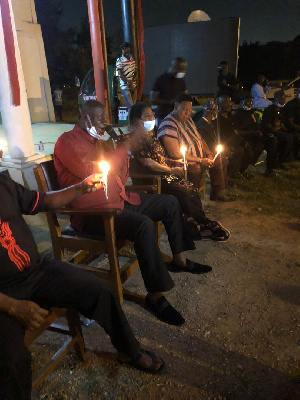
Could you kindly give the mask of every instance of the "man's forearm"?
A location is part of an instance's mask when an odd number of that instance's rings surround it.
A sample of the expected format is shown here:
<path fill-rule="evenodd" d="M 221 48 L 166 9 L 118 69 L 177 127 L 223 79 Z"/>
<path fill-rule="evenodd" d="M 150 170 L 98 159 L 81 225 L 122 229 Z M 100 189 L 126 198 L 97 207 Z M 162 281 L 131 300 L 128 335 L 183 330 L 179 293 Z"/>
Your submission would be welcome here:
<path fill-rule="evenodd" d="M 44 201 L 43 208 L 45 211 L 54 209 L 58 209 L 64 206 L 83 194 L 84 194 L 84 188 L 82 183 L 80 183 L 75 185 L 59 191 L 53 192 L 47 192 Z"/>
<path fill-rule="evenodd" d="M 0 293 L 0 312 L 7 313 L 5 314 L 10 314 L 14 303 L 16 302 L 16 299 L 10 297 L 5 295 L 2 293 Z"/>

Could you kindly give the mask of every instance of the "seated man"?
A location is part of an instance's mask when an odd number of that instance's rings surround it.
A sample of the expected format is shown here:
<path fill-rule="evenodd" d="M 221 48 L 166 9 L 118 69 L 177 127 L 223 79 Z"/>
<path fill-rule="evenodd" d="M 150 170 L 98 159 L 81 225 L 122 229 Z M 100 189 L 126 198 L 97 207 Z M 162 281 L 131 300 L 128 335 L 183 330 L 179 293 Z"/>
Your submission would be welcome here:
<path fill-rule="evenodd" d="M 232 117 L 233 121 L 234 127 L 245 140 L 250 144 L 252 151 L 252 157 L 250 160 L 250 164 L 254 166 L 258 160 L 264 148 L 264 145 L 262 137 L 262 132 L 260 126 L 256 121 L 253 113 L 252 106 L 252 96 L 249 94 L 244 96 L 244 97 L 241 101 L 240 107 L 235 111 Z"/>
<path fill-rule="evenodd" d="M 243 173 L 248 167 L 253 156 L 251 148 L 249 144 L 239 133 L 234 127 L 232 117 L 231 115 L 232 105 L 230 97 L 225 95 L 218 98 L 219 111 L 217 121 L 217 129 L 220 136 L 220 142 L 225 145 L 225 149 L 228 159 L 228 165 L 227 169 L 229 178 L 237 178 L 239 173 Z"/>
<path fill-rule="evenodd" d="M 155 373 L 162 371 L 164 364 L 163 360 L 141 350 L 139 343 L 133 334 L 119 303 L 114 297 L 107 284 L 92 274 L 66 263 L 40 256 L 30 229 L 22 217 L 22 214 L 32 215 L 39 212 L 59 208 L 82 195 L 87 197 L 89 192 L 100 188 L 99 177 L 94 175 L 75 185 L 59 192 L 40 193 L 26 189 L 12 180 L 8 175 L 0 172 L 0 191 L 1 195 L 0 218 L 0 369 L 0 398 L 14 400 L 29 400 L 31 396 L 31 364 L 30 353 L 24 343 L 25 329 L 33 330 L 41 326 L 51 307 L 73 308 L 88 318 L 96 320 L 110 337 L 113 344 L 117 350 L 139 369 Z"/>
<path fill-rule="evenodd" d="M 266 95 L 270 89 L 270 86 L 268 86 L 267 81 L 264 75 L 260 74 L 259 73 L 256 83 L 252 85 L 251 91 L 251 95 L 253 99 L 253 104 L 251 105 L 255 108 L 265 108 L 272 104 L 272 102 L 271 101 L 267 99 Z"/>
<path fill-rule="evenodd" d="M 266 175 L 271 176 L 277 175 L 273 170 L 279 168 L 284 170 L 288 169 L 285 165 L 286 162 L 291 161 L 293 148 L 293 139 L 292 134 L 288 132 L 284 123 L 284 106 L 286 102 L 286 96 L 284 90 L 280 90 L 274 93 L 274 103 L 265 109 L 262 118 L 261 124 L 264 135 L 265 147 L 267 151 L 267 168 Z"/>
<path fill-rule="evenodd" d="M 166 300 L 162 292 L 169 291 L 174 287 L 174 283 L 169 274 L 160 252 L 155 234 L 153 221 L 162 221 L 167 231 L 171 249 L 173 254 L 173 261 L 169 266 L 169 270 L 184 271 L 194 273 L 201 273 L 211 271 L 210 267 L 187 260 L 184 255 L 184 251 L 195 249 L 195 245 L 186 230 L 178 201 L 173 197 L 166 195 L 127 193 L 124 187 L 128 178 L 129 158 L 129 151 L 133 152 L 139 145 L 136 135 L 134 133 L 115 150 L 100 138 L 105 134 L 107 116 L 104 105 L 91 99 L 81 107 L 81 117 L 78 124 L 72 130 L 61 135 L 55 146 L 54 153 L 54 162 L 62 188 L 77 183 L 90 174 L 93 169 L 98 171 L 98 161 L 107 160 L 110 164 L 110 172 L 108 176 L 108 196 L 102 191 L 88 194 L 72 203 L 80 208 L 117 206 L 123 208 L 123 212 L 115 216 L 115 230 L 117 238 L 126 239 L 134 242 L 134 247 L 147 291 L 146 303 L 149 309 L 159 318 L 168 324 L 180 325 L 185 322 L 183 317 Z M 102 218 L 88 217 L 74 217 L 70 218 L 73 229 L 89 234 L 96 235 L 103 234 Z"/>
<path fill-rule="evenodd" d="M 191 118 L 192 108 L 192 97 L 187 94 L 182 94 L 177 97 L 174 109 L 162 122 L 158 130 L 157 138 L 160 139 L 168 157 L 174 160 L 183 158 L 180 148 L 183 144 L 187 148 L 186 159 L 188 163 L 188 178 L 198 189 L 201 178 L 201 174 L 205 168 L 209 168 L 212 189 L 210 199 L 215 200 L 227 201 L 231 199 L 224 193 L 227 184 L 226 161 L 224 161 L 223 155 L 219 155 L 213 163 L 213 153 L 199 134 L 195 125 Z"/>
<path fill-rule="evenodd" d="M 294 155 L 296 159 L 300 159 L 300 88 L 297 89 L 296 97 L 285 104 L 284 109 L 284 123 L 288 131 L 292 133 L 294 138 L 293 145 Z"/>

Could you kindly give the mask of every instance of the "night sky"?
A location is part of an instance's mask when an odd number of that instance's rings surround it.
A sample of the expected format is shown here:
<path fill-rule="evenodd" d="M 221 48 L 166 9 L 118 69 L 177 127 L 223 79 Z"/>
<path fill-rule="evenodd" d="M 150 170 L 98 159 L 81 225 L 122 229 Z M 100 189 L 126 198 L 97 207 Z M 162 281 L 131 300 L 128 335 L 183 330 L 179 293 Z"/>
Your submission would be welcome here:
<path fill-rule="evenodd" d="M 199 9 L 204 11 L 213 19 L 238 16 L 241 17 L 241 34 L 240 39 L 241 43 L 245 40 L 254 42 L 259 41 L 263 43 L 270 41 L 287 41 L 292 40 L 298 35 L 300 35 L 300 0 L 142 0 L 144 23 L 145 27 L 150 26 L 180 23 L 186 22 L 191 11 Z M 80 24 L 81 17 L 87 13 L 86 4 L 85 0 L 65 0 L 60 3 L 63 8 L 63 14 L 60 21 L 61 27 L 75 27 Z M 107 34 L 112 34 L 121 28 L 121 0 L 103 0 L 105 16 L 105 23 Z"/>

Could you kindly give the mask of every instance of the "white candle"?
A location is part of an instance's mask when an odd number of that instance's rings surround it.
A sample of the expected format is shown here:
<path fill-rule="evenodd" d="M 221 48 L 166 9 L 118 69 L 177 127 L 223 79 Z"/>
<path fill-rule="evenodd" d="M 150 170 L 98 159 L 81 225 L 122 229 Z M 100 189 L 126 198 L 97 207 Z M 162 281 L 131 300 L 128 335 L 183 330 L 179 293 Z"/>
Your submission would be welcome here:
<path fill-rule="evenodd" d="M 186 172 L 187 168 L 186 159 L 186 155 L 187 147 L 185 146 L 181 146 L 180 150 L 183 155 L 184 165 L 184 169 Z"/>
<path fill-rule="evenodd" d="M 98 163 L 100 171 L 102 171 L 103 175 L 103 176 L 101 179 L 101 181 L 103 184 L 104 189 L 105 193 L 106 199 L 108 199 L 108 191 L 107 193 L 108 187 L 108 181 L 107 183 L 108 171 L 110 170 L 110 166 L 108 162 L 104 161 L 102 161 Z"/>
<path fill-rule="evenodd" d="M 223 150 L 223 146 L 220 144 L 219 144 L 216 149 L 217 151 L 217 152 L 214 158 L 213 159 L 213 163 L 217 157 Z"/>

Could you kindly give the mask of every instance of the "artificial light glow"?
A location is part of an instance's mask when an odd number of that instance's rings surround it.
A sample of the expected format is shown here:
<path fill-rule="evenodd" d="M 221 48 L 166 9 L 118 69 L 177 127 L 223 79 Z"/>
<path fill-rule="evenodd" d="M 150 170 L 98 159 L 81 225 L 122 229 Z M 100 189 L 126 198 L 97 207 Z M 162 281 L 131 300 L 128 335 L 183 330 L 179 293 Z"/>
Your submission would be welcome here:
<path fill-rule="evenodd" d="M 220 143 L 216 148 L 217 152 L 214 158 L 213 159 L 213 163 L 217 157 L 223 150 L 223 147 Z"/>

